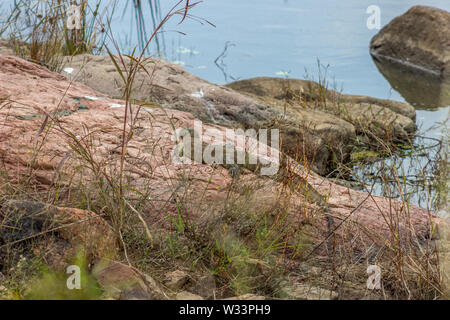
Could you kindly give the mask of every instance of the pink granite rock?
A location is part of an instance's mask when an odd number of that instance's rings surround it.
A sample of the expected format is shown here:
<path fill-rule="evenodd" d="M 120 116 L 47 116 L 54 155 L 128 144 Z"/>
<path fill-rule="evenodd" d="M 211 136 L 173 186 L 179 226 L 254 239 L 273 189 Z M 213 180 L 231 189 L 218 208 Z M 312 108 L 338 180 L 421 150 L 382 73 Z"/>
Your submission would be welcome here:
<path fill-rule="evenodd" d="M 82 84 L 71 81 L 38 65 L 10 56 L 0 56 L 0 151 L 0 170 L 5 172 L 13 182 L 28 177 L 34 177 L 30 182 L 41 188 L 48 188 L 56 183 L 64 185 L 81 183 L 88 188 L 96 188 L 95 166 L 85 165 L 91 161 L 101 166 L 109 176 L 114 176 L 119 171 L 122 132 L 125 109 L 125 102 L 107 97 Z M 195 163 L 187 165 L 173 163 L 172 158 L 174 128 L 192 128 L 196 119 L 192 114 L 177 110 L 145 106 L 135 118 L 135 131 L 128 145 L 124 169 L 124 183 L 129 191 L 133 189 L 149 193 L 155 200 L 154 205 L 146 211 L 146 220 L 158 223 L 158 215 L 177 211 L 172 199 L 177 195 L 177 190 L 188 182 L 193 198 L 204 202 L 203 210 L 188 210 L 187 213 L 199 217 L 213 213 L 216 206 L 227 197 L 229 187 L 233 180 L 228 170 L 220 166 Z M 342 244 L 356 247 L 360 250 L 366 250 L 374 241 L 379 245 L 392 245 L 395 241 L 391 234 L 398 234 L 400 239 L 406 239 L 409 232 L 413 232 L 421 239 L 430 238 L 430 218 L 440 220 L 427 211 L 416 206 L 385 198 L 373 196 L 337 185 L 298 166 L 296 172 L 328 199 L 330 214 L 334 216 L 335 226 L 342 224 L 337 231 L 337 238 Z M 289 197 L 292 219 L 304 220 L 306 215 L 317 215 L 319 233 L 315 235 L 317 243 L 324 240 L 327 234 L 325 215 L 316 206 L 307 204 L 301 195 Z M 254 192 L 259 195 L 257 205 L 272 204 L 283 187 L 274 180 L 259 177 L 250 171 L 242 179 L 242 183 L 260 181 L 260 185 Z M 227 128 L 217 125 L 203 124 L 203 130 L 215 129 L 224 133 Z M 82 146 L 88 151 L 83 158 L 76 151 Z"/>

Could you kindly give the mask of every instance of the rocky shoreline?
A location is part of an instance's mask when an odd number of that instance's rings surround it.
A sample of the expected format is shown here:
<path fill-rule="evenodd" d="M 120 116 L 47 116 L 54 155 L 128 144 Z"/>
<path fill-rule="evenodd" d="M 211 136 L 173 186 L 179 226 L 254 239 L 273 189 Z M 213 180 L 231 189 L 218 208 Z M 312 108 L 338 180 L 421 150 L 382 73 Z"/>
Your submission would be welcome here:
<path fill-rule="evenodd" d="M 118 163 L 120 156 L 114 152 L 118 146 L 122 120 L 124 115 L 124 101 L 108 98 L 104 92 L 95 91 L 84 85 L 49 71 L 44 68 L 21 59 L 9 56 L 0 56 L 0 95 L 4 98 L 0 112 L 1 122 L 0 149 L 2 164 L 11 181 L 32 176 L 31 183 L 44 190 L 56 185 L 67 185 L 70 181 L 79 181 L 85 184 L 94 183 L 94 177 L 90 177 L 89 171 L 77 171 L 81 160 L 70 151 L 73 141 L 83 142 L 88 136 L 95 144 L 91 156 L 111 164 Z M 229 88 L 215 86 L 202 81 L 199 88 L 197 79 L 178 67 L 157 61 L 172 73 L 166 80 L 178 86 L 183 76 L 192 87 L 166 97 L 165 104 L 170 98 L 177 107 L 171 108 L 149 107 L 139 115 L 137 125 L 140 129 L 130 142 L 126 159 L 126 176 L 131 178 L 129 188 L 150 189 L 159 201 L 170 202 L 170 185 L 165 181 L 182 181 L 183 165 L 166 164 L 173 144 L 171 122 L 181 127 L 191 127 L 197 115 L 202 113 L 206 128 L 210 126 L 217 130 L 226 130 L 223 126 L 214 123 L 213 118 L 231 122 L 236 121 L 232 114 L 245 118 L 244 110 L 251 110 L 248 117 L 264 119 L 264 113 L 281 115 L 281 108 L 272 110 L 267 103 L 236 92 Z M 305 169 L 297 173 L 328 200 L 329 212 L 340 227 L 334 232 L 341 241 L 335 245 L 347 247 L 351 238 L 357 237 L 359 241 L 351 241 L 353 250 L 362 250 L 361 245 L 392 246 L 397 240 L 390 237 L 389 215 L 396 211 L 398 233 L 406 237 L 412 226 L 421 242 L 434 238 L 430 233 L 435 227 L 430 224 L 430 214 L 425 210 L 380 197 L 372 196 L 339 186 Z M 214 170 L 206 164 L 193 164 L 190 179 L 196 181 L 194 189 L 206 191 L 205 201 L 210 204 L 219 204 L 225 198 L 233 179 L 227 170 L 219 167 Z M 282 184 L 256 176 L 248 171 L 241 179 L 246 184 L 257 181 L 261 184 L 255 191 L 259 195 L 258 206 L 272 206 L 276 201 L 277 189 L 283 189 Z M 344 139 L 338 136 L 340 129 L 333 126 L 340 121 L 347 124 L 349 135 L 355 135 L 356 129 L 349 123 L 334 117 L 333 124 L 326 124 L 323 132 L 318 125 L 311 135 L 319 141 L 330 139 Z M 311 236 L 316 244 L 323 242 L 327 234 L 326 215 L 311 203 L 308 215 L 316 216 L 314 230 Z M 293 219 L 297 209 L 305 206 L 304 197 L 300 194 L 290 197 Z M 173 211 L 177 207 L 167 206 L 161 207 L 153 206 L 151 215 L 145 215 L 148 224 L 154 224 L 155 212 Z M 402 135 L 407 127 L 413 129 L 412 119 L 397 114 L 407 125 L 398 124 Z M 54 124 L 44 130 L 40 129 L 49 114 L 54 115 Z M 208 102 L 215 103 L 215 109 L 219 112 L 212 118 L 207 116 Z M 208 100 L 191 96 L 195 90 L 202 90 Z M 61 125 L 77 136 L 78 141 L 57 128 Z M 163 146 L 160 152 L 151 154 L 148 150 L 151 145 Z M 100 65 L 99 60 L 106 61 L 103 57 L 84 57 L 78 59 L 96 59 L 96 66 Z M 191 113 L 177 110 L 182 108 L 186 110 L 191 106 L 197 106 Z M 3 219 L 8 216 L 5 211 L 8 206 L 3 204 L 2 215 Z M 324 113 L 312 110 L 313 115 L 318 113 L 317 122 Z M 442 221 L 437 217 L 432 217 L 433 224 Z M 326 255 L 327 248 L 323 246 L 320 251 Z M 298 113 L 308 114 L 302 107 Z M 194 210 L 190 214 L 202 218 Z M 385 112 L 392 114 L 390 109 L 385 108 Z M 9 238 L 2 235 L 4 243 Z M 276 84 L 278 80 L 268 79 Z M 35 145 L 41 145 L 38 152 Z M 210 215 L 215 216 L 212 207 Z M 257 79 L 252 85 L 260 83 Z M 76 68 L 73 62 L 69 66 Z M 235 87 L 243 83 L 230 85 Z M 275 99 L 270 96 L 263 99 Z M 175 100 L 178 94 L 180 101 Z M 39 233 L 43 230 L 31 231 Z"/>
<path fill-rule="evenodd" d="M 336 263 L 345 269 L 343 256 L 359 268 L 358 275 L 365 274 L 366 264 L 402 248 L 402 253 L 432 248 L 441 252 L 444 283 L 447 287 L 449 238 L 448 221 L 414 205 L 341 186 L 326 178 L 340 163 L 348 164 L 356 140 L 364 141 L 376 150 L 385 141 L 408 143 L 416 129 L 414 108 L 409 104 L 368 97 L 341 94 L 315 82 L 295 79 L 255 78 L 218 86 L 197 77 L 178 66 L 159 59 L 147 59 L 137 73 L 128 101 L 123 100 L 124 84 L 111 57 L 86 55 L 64 58 L 59 74 L 39 65 L 15 56 L 3 42 L 0 49 L 0 171 L 8 183 L 0 184 L 0 192 L 6 195 L 9 184 L 17 184 L 35 191 L 25 200 L 22 195 L 0 198 L 0 257 L 15 245 L 20 245 L 28 260 L 42 252 L 52 252 L 44 261 L 55 270 L 63 270 L 80 247 L 84 248 L 93 275 L 104 291 L 103 299 L 217 299 L 216 276 L 209 274 L 191 276 L 188 272 L 175 270 L 156 280 L 137 268 L 122 262 L 129 259 L 122 235 L 118 238 L 112 227 L 117 217 L 103 213 L 118 204 L 91 205 L 107 196 L 97 190 L 109 192 L 117 185 L 116 174 L 123 169 L 124 191 L 120 195 L 132 216 L 144 225 L 150 248 L 165 248 L 170 245 L 164 235 L 173 231 L 173 224 L 180 216 L 180 202 L 187 223 L 178 228 L 184 231 L 190 223 L 211 227 L 203 233 L 220 240 L 231 222 L 216 226 L 232 219 L 223 213 L 228 210 L 230 197 L 235 197 L 249 207 L 252 214 L 266 213 L 270 224 L 278 223 L 277 211 L 284 213 L 290 229 L 285 246 L 289 248 L 302 244 L 301 260 L 292 259 L 284 262 L 293 266 L 290 273 L 274 285 L 279 298 L 300 299 L 347 298 L 349 292 L 359 298 L 386 298 L 386 292 L 367 293 L 365 279 L 355 279 L 347 289 L 328 283 L 330 273 L 322 274 L 316 267 L 323 263 L 336 269 Z M 226 135 L 227 129 L 279 129 L 284 157 L 288 179 L 280 180 L 265 177 L 243 167 L 239 179 L 225 166 L 202 163 L 181 164 L 170 161 L 177 140 L 173 139 L 175 128 L 193 128 L 196 121 L 202 121 L 205 141 L 213 140 L 208 132 L 218 132 Z M 78 208 L 44 203 L 35 194 L 52 195 L 56 193 L 67 200 L 78 190 L 92 198 Z M 125 154 L 121 154 L 125 105 L 140 112 L 131 113 L 132 131 Z M 247 225 L 250 215 L 235 225 L 235 233 L 248 236 L 252 228 Z M 270 274 L 268 263 L 250 260 L 261 275 Z M 232 299 L 263 299 L 262 295 L 246 294 Z M 143 205 L 136 211 L 133 201 L 139 194 Z M 7 263 L 3 258 L 0 262 L 0 282 Z M 320 195 L 322 202 L 310 201 L 311 193 Z M 223 291 L 218 298 L 229 298 L 229 291 Z M 300 239 L 296 230 L 302 230 Z M 127 59 L 128 67 L 134 62 Z M 314 264 L 308 258 L 314 256 Z"/>
<path fill-rule="evenodd" d="M 135 85 L 136 89 L 132 97 L 141 102 L 156 103 L 169 108 L 191 113 L 206 123 L 219 125 L 231 128 L 279 128 L 284 143 L 283 151 L 291 155 L 296 155 L 298 144 L 306 144 L 305 160 L 310 162 L 314 170 L 321 175 L 329 174 L 335 167 L 334 162 L 345 162 L 350 159 L 351 145 L 356 138 L 367 139 L 367 130 L 381 138 L 407 142 L 415 130 L 415 109 L 408 104 L 369 97 L 345 95 L 327 89 L 314 82 L 294 79 L 266 78 L 251 79 L 229 84 L 225 87 L 214 85 L 187 72 L 180 67 L 161 60 L 148 60 L 148 66 L 156 69 L 151 81 L 144 70 L 138 70 Z M 97 57 L 86 54 L 65 59 L 64 66 L 73 72 L 69 75 L 62 71 L 69 79 L 80 82 L 110 97 L 121 98 L 123 94 L 120 75 L 114 72 L 114 66 L 109 57 Z M 321 92 L 325 92 L 326 97 L 321 98 Z M 298 160 L 303 160 L 302 154 Z"/>

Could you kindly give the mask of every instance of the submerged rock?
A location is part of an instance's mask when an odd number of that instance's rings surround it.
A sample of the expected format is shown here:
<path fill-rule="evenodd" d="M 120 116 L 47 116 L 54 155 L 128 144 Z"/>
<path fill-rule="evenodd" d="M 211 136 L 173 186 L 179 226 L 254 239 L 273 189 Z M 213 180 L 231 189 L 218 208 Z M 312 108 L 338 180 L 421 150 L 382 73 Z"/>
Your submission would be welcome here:
<path fill-rule="evenodd" d="M 442 78 L 446 78 L 450 77 L 450 13 L 444 10 L 425 6 L 414 6 L 404 14 L 394 19 L 379 32 L 372 40 L 370 46 L 371 54 L 375 57 L 385 58 L 398 61 L 410 67 L 425 70 Z"/>

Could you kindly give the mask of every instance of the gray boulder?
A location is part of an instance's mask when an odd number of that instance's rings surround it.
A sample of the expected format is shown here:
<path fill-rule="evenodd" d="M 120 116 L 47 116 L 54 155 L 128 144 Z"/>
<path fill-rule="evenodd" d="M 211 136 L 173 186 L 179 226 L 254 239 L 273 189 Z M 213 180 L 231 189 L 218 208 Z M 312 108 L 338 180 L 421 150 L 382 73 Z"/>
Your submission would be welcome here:
<path fill-rule="evenodd" d="M 371 54 L 375 57 L 387 58 L 391 60 L 398 61 L 413 68 L 425 70 L 443 78 L 448 78 L 450 75 L 450 13 L 444 10 L 425 6 L 414 6 L 404 14 L 394 19 L 379 32 L 372 40 L 370 46 Z"/>

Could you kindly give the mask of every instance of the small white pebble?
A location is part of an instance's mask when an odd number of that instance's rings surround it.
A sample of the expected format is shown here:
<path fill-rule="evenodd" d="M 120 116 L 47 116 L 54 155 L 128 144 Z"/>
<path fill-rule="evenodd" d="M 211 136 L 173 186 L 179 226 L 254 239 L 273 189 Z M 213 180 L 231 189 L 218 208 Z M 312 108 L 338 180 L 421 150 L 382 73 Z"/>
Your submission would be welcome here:
<path fill-rule="evenodd" d="M 118 104 L 110 104 L 109 106 L 112 108 L 124 108 L 125 106 L 126 105 Z"/>
<path fill-rule="evenodd" d="M 197 98 L 202 98 L 204 97 L 204 93 L 202 89 L 201 88 L 199 92 L 192 93 L 191 96 Z"/>
<path fill-rule="evenodd" d="M 63 71 L 69 74 L 73 73 L 74 69 L 69 67 L 68 68 L 64 68 Z"/>
<path fill-rule="evenodd" d="M 85 96 L 84 98 L 88 100 L 95 101 L 102 99 L 101 98 L 89 96 Z"/>

